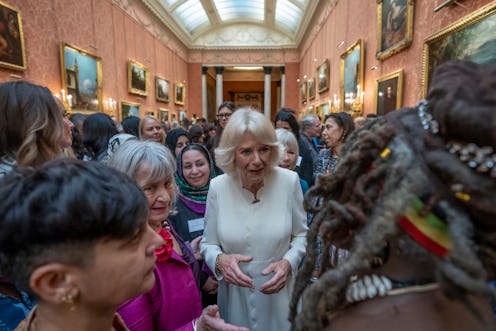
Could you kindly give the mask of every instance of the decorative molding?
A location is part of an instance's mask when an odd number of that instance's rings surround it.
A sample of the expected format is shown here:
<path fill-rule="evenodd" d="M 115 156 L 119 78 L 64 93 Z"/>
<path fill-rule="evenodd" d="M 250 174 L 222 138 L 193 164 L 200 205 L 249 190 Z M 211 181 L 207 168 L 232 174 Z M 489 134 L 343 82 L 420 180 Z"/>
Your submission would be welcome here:
<path fill-rule="evenodd" d="M 295 41 L 283 34 L 254 24 L 236 24 L 212 31 L 201 36 L 194 40 L 191 48 L 195 49 L 208 47 L 209 48 L 234 48 L 246 47 L 262 49 L 265 48 L 282 48 L 280 47 L 296 48 Z"/>

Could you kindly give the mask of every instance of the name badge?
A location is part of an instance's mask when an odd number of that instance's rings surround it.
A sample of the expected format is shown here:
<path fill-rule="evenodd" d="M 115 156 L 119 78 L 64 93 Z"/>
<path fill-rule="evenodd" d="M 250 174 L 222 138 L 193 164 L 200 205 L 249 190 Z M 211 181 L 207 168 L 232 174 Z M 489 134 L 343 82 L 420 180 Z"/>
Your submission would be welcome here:
<path fill-rule="evenodd" d="M 204 230 L 204 218 L 199 218 L 197 219 L 189 220 L 188 223 L 188 228 L 190 233 Z"/>
<path fill-rule="evenodd" d="M 300 166 L 302 159 L 302 157 L 300 156 L 298 156 L 296 164 L 296 166 Z"/>

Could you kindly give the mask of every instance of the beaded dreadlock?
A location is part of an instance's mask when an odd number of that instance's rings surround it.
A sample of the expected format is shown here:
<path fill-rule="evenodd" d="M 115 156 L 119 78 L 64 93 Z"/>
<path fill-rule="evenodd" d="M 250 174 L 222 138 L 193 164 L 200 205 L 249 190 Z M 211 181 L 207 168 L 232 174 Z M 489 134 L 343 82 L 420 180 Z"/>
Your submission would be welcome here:
<path fill-rule="evenodd" d="M 346 303 L 345 293 L 351 277 L 371 268 L 371 261 L 381 250 L 385 241 L 394 239 L 402 248 L 402 252 L 417 263 L 429 262 L 434 268 L 434 278 L 448 298 L 464 299 L 470 294 L 495 294 L 486 285 L 488 279 L 494 279 L 496 259 L 496 230 L 494 220 L 496 216 L 496 179 L 487 171 L 479 171 L 467 165 L 467 161 L 461 159 L 459 150 L 454 152 L 445 146 L 451 141 L 460 141 L 466 144 L 496 148 L 496 65 L 480 65 L 463 61 L 452 61 L 439 66 L 432 80 L 427 102 L 422 104 L 432 117 L 419 116 L 419 107 L 396 111 L 367 124 L 352 134 L 344 147 L 340 163 L 332 175 L 319 177 L 315 186 L 306 193 L 305 208 L 316 215 L 308 233 L 307 257 L 297 277 L 290 308 L 290 317 L 294 330 L 320 330 L 329 323 L 328 317 L 330 313 L 344 307 Z M 435 206 L 443 210 L 449 233 L 453 241 L 453 247 L 444 258 L 434 255 L 405 234 L 397 221 L 413 198 L 429 192 L 431 198 L 425 207 L 428 211 Z M 329 256 L 323 256 L 323 276 L 314 283 L 310 283 L 316 256 L 316 238 L 320 231 L 324 245 L 324 254 L 328 253 L 331 245 L 350 249 L 350 257 L 334 268 L 330 267 Z M 310 203 L 319 197 L 323 203 L 316 208 Z M 302 299 L 302 311 L 297 314 L 297 306 Z M 438 130 L 427 130 L 435 125 Z"/>

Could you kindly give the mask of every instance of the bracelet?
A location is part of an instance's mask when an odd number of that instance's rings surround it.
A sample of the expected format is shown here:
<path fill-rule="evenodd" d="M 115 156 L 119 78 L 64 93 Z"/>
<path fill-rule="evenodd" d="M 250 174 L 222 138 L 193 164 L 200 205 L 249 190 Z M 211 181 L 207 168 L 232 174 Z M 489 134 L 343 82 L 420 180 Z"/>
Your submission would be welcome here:
<path fill-rule="evenodd" d="M 221 275 L 223 274 L 223 270 L 220 264 L 220 259 L 221 255 L 224 255 L 224 253 L 222 253 L 218 255 L 215 262 L 215 272 L 217 275 Z"/>

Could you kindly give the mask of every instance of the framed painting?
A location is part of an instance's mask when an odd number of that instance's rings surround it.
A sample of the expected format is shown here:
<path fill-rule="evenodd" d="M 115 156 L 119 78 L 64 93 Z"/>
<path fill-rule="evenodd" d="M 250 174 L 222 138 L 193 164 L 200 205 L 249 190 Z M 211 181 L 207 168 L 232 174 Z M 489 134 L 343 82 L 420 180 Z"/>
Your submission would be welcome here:
<path fill-rule="evenodd" d="M 317 84 L 318 92 L 319 94 L 324 92 L 328 90 L 329 88 L 330 65 L 330 64 L 328 59 L 327 59 L 318 67 L 317 71 L 318 75 L 317 76 Z"/>
<path fill-rule="evenodd" d="M 300 86 L 300 93 L 301 103 L 304 104 L 307 102 L 307 83 L 305 80 Z"/>
<path fill-rule="evenodd" d="M 413 36 L 413 24 L 414 4 L 414 0 L 377 0 L 377 49 L 376 58 L 380 60 L 387 58 L 409 46 L 412 42 Z"/>
<path fill-rule="evenodd" d="M 185 88 L 183 84 L 182 83 L 178 83 L 174 85 L 174 100 L 175 104 L 182 105 L 186 104 L 185 103 Z"/>
<path fill-rule="evenodd" d="M 128 92 L 139 95 L 146 96 L 148 95 L 149 75 L 148 69 L 143 65 L 137 62 L 129 60 L 128 63 Z"/>
<path fill-rule="evenodd" d="M 261 110 L 263 109 L 263 92 L 234 92 L 233 95 L 233 100 L 237 108 L 245 107 L 249 107 L 260 111 Z"/>
<path fill-rule="evenodd" d="M 0 66 L 18 70 L 24 70 L 27 68 L 26 64 L 25 47 L 22 23 L 20 12 L 16 9 L 0 1 L 0 26 L 4 26 L 0 38 Z"/>
<path fill-rule="evenodd" d="M 102 71 L 101 58 L 66 43 L 61 43 L 60 51 L 62 87 L 65 91 L 66 96 L 62 95 L 62 99 L 71 108 L 73 112 L 79 112 L 83 113 L 87 112 L 102 111 L 103 107 L 102 92 Z"/>
<path fill-rule="evenodd" d="M 376 80 L 375 89 L 375 109 L 377 115 L 384 115 L 394 110 L 401 108 L 402 104 L 403 80 L 403 70 L 401 69 L 387 75 Z"/>
<path fill-rule="evenodd" d="M 155 90 L 156 100 L 164 102 L 169 102 L 169 81 L 163 78 L 156 76 L 155 79 Z"/>
<path fill-rule="evenodd" d="M 121 100 L 120 107 L 120 119 L 121 121 L 126 118 L 130 116 L 133 116 L 140 117 L 140 104 L 132 102 L 122 101 Z"/>
<path fill-rule="evenodd" d="M 363 41 L 360 39 L 347 49 L 340 57 L 340 91 L 341 109 L 346 112 L 348 112 L 353 115 L 356 114 L 361 113 L 362 109 L 363 86 L 364 66 L 364 56 Z"/>
<path fill-rule="evenodd" d="M 436 67 L 449 60 L 469 60 L 478 63 L 496 63 L 496 1 L 479 9 L 467 16 L 457 21 L 424 40 L 422 68 L 422 96 L 426 96 L 432 74 Z"/>
<path fill-rule="evenodd" d="M 316 79 L 312 78 L 307 81 L 308 93 L 308 100 L 314 100 L 315 98 L 315 90 L 316 92 L 315 84 L 315 80 Z"/>
<path fill-rule="evenodd" d="M 169 121 L 169 111 L 170 110 L 166 109 L 159 108 L 158 113 L 159 114 L 158 118 L 161 123 L 168 121 Z"/>

